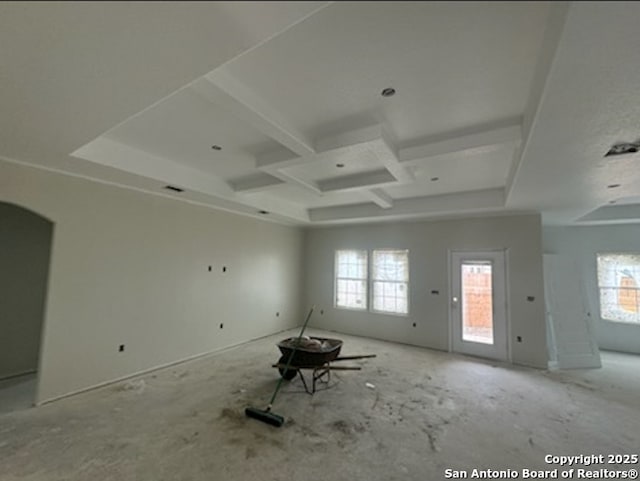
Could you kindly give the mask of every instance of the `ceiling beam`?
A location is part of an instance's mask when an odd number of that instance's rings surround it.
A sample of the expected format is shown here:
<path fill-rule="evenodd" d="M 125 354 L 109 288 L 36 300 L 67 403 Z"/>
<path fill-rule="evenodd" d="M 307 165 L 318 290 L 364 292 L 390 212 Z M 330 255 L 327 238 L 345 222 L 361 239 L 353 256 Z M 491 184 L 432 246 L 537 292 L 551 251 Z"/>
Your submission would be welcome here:
<path fill-rule="evenodd" d="M 235 192 L 249 193 L 254 192 L 267 190 L 285 183 L 285 181 L 267 174 L 261 173 L 234 179 L 229 182 Z"/>
<path fill-rule="evenodd" d="M 299 156 L 287 148 L 257 156 L 256 163 L 260 170 L 284 181 L 289 181 L 311 190 L 317 194 L 330 191 L 366 188 L 377 185 L 401 182 L 410 182 L 413 178 L 406 168 L 400 164 L 392 141 L 381 126 L 377 124 L 319 138 L 314 145 L 316 153 L 304 156 Z M 290 172 L 287 168 L 313 161 L 318 155 L 332 153 L 338 157 L 343 153 L 347 154 L 355 146 L 363 147 L 375 156 L 385 168 L 386 172 L 381 169 L 377 171 L 338 177 L 316 182 L 311 182 L 303 179 Z M 387 204 L 389 200 L 377 200 L 377 203 Z"/>
<path fill-rule="evenodd" d="M 100 137 L 78 149 L 70 155 L 74 157 L 80 158 L 126 171 L 165 183 L 195 190 L 212 195 L 227 197 L 233 194 L 231 186 L 219 178 L 171 160 L 153 155 L 147 152 L 110 139 L 106 137 Z"/>
<path fill-rule="evenodd" d="M 164 184 L 174 185 L 190 192 L 204 195 L 211 199 L 218 199 L 213 201 L 211 205 L 219 204 L 223 205 L 233 203 L 250 207 L 256 210 L 267 210 L 297 221 L 308 222 L 308 212 L 301 207 L 271 196 L 267 199 L 256 195 L 248 196 L 234 192 L 233 187 L 219 178 L 201 171 L 129 146 L 104 137 L 100 137 L 70 154 L 73 156 L 115 168 L 147 178 L 156 180 L 160 186 Z"/>
<path fill-rule="evenodd" d="M 328 223 L 346 221 L 351 222 L 390 218 L 434 217 L 456 214 L 469 214 L 483 212 L 500 212 L 504 210 L 504 188 L 477 191 L 402 199 L 395 199 L 393 207 L 385 209 L 369 203 L 344 206 L 317 208 L 309 210 L 309 216 L 312 223 Z"/>
<path fill-rule="evenodd" d="M 414 176 L 400 161 L 397 148 L 396 143 L 386 131 L 382 130 L 380 140 L 375 143 L 374 147 L 379 157 L 382 161 L 389 172 L 401 183 L 409 183 L 415 180 Z"/>
<path fill-rule="evenodd" d="M 380 124 L 376 124 L 330 136 L 319 139 L 315 144 L 317 152 L 323 153 L 346 148 L 361 144 L 366 144 L 369 151 L 373 152 L 385 167 L 398 182 L 407 183 L 414 180 L 412 175 L 400 162 L 397 155 L 397 150 L 395 142 Z"/>
<path fill-rule="evenodd" d="M 398 151 L 398 156 L 401 163 L 411 163 L 437 156 L 464 153 L 471 151 L 486 151 L 501 148 L 506 144 L 516 145 L 522 138 L 521 123 L 519 119 L 511 121 L 509 125 L 483 129 L 461 135 L 454 134 L 427 141 L 421 144 L 402 148 Z"/>
<path fill-rule="evenodd" d="M 256 167 L 259 169 L 268 169 L 289 167 L 301 163 L 301 159 L 300 156 L 284 147 L 283 148 L 268 152 L 256 155 Z"/>
<path fill-rule="evenodd" d="M 380 139 L 382 136 L 382 127 L 378 124 L 368 126 L 347 131 L 336 134 L 323 137 L 317 140 L 315 144 L 316 151 L 319 153 L 332 151 L 360 144 L 367 143 Z"/>
<path fill-rule="evenodd" d="M 360 173 L 327 179 L 318 182 L 319 189 L 325 193 L 329 192 L 350 190 L 389 184 L 398 182 L 386 169 L 380 169 L 378 170 Z"/>
<path fill-rule="evenodd" d="M 364 197 L 373 202 L 379 207 L 384 209 L 388 209 L 393 207 L 393 199 L 386 193 L 382 189 L 376 188 L 377 189 L 364 190 L 362 193 Z"/>
<path fill-rule="evenodd" d="M 191 84 L 192 89 L 210 101 L 225 108 L 242 120 L 250 124 L 266 135 L 270 137 L 300 156 L 310 155 L 315 153 L 312 140 L 292 125 L 275 109 L 269 105 L 240 80 L 232 75 L 224 66 L 208 74 L 203 78 Z"/>

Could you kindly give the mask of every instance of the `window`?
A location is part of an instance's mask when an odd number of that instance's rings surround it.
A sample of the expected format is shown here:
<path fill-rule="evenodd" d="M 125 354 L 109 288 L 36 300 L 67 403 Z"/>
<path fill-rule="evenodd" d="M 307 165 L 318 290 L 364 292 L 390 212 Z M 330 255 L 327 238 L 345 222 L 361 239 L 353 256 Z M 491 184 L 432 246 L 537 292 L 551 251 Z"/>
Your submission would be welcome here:
<path fill-rule="evenodd" d="M 335 271 L 336 275 L 335 286 L 335 305 L 338 307 L 363 310 L 367 308 L 367 271 L 368 264 L 367 251 L 355 250 L 337 250 L 335 258 Z"/>
<path fill-rule="evenodd" d="M 605 253 L 607 254 L 597 254 L 598 285 L 600 296 L 600 315 L 602 319 L 620 322 L 640 323 L 640 296 L 639 292 L 640 274 L 640 254 Z"/>
<path fill-rule="evenodd" d="M 402 314 L 408 314 L 408 250 L 374 250 L 372 262 L 372 276 L 373 310 L 378 312 Z"/>

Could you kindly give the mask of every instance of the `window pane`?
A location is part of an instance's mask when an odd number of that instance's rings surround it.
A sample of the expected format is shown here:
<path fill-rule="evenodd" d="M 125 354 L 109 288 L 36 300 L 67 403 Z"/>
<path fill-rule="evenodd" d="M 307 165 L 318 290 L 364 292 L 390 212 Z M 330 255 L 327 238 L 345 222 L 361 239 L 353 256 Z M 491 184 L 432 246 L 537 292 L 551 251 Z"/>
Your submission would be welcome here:
<path fill-rule="evenodd" d="M 372 258 L 373 298 L 373 310 L 383 312 L 406 314 L 408 313 L 408 282 L 409 278 L 408 265 L 408 250 L 397 250 L 385 249 L 383 250 L 374 250 Z"/>
<path fill-rule="evenodd" d="M 373 266 L 372 278 L 375 280 L 406 282 L 408 281 L 408 250 L 375 250 L 373 253 Z"/>
<path fill-rule="evenodd" d="M 600 312 L 601 318 L 614 321 L 640 323 L 640 254 L 629 254 L 611 253 L 611 254 L 597 254 L 598 280 L 598 285 L 600 293 Z"/>
<path fill-rule="evenodd" d="M 462 291 L 462 321 L 463 329 L 462 336 L 463 340 L 488 344 L 493 344 L 494 340 L 493 331 L 493 308 L 492 285 L 492 264 L 463 263 L 461 267 Z"/>
<path fill-rule="evenodd" d="M 366 251 L 343 251 L 336 251 L 336 277 L 344 278 L 346 277 L 351 278 L 366 279 L 367 261 Z"/>
<path fill-rule="evenodd" d="M 367 252 L 356 250 L 340 250 L 336 252 L 335 305 L 338 307 L 357 309 L 367 309 Z"/>
<path fill-rule="evenodd" d="M 336 293 L 336 307 L 343 307 L 359 309 L 365 309 L 366 305 L 365 301 L 366 297 L 366 281 L 350 280 L 342 280 L 338 279 L 336 285 L 337 286 Z"/>
<path fill-rule="evenodd" d="M 377 311 L 404 314 L 408 314 L 407 283 L 374 281 L 373 286 L 373 309 Z"/>

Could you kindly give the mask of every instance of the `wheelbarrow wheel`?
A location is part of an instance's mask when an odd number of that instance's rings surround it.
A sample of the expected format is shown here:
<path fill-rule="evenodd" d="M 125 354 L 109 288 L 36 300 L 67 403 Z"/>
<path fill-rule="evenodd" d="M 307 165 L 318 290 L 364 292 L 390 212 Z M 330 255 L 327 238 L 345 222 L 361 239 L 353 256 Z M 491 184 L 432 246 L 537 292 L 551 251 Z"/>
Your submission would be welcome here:
<path fill-rule="evenodd" d="M 281 377 L 288 381 L 292 380 L 296 375 L 297 373 L 298 372 L 294 369 L 289 369 L 281 368 L 282 367 L 278 368 Z M 286 364 L 288 360 L 288 356 L 283 356 L 279 359 L 278 364 Z"/>

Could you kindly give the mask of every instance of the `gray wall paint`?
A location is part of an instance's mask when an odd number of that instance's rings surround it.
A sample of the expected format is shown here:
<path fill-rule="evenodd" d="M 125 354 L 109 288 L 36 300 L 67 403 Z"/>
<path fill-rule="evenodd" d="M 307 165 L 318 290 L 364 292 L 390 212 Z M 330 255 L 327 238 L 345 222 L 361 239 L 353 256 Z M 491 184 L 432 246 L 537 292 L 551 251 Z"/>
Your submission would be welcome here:
<path fill-rule="evenodd" d="M 37 370 L 45 303 L 52 229 L 51 222 L 29 211 L 10 204 L 0 203 L 0 379 Z"/>
<path fill-rule="evenodd" d="M 587 307 L 594 321 L 598 345 L 601 349 L 636 353 L 640 353 L 640 325 L 636 325 L 613 322 L 601 319 L 599 305 L 599 296 L 597 284 L 596 252 L 640 252 L 640 225 L 612 225 L 610 226 L 556 227 L 547 227 L 543 228 L 544 249 L 545 253 L 558 254 L 573 259 L 578 267 L 584 283 L 588 303 Z"/>
<path fill-rule="evenodd" d="M 527 215 L 430 222 L 400 223 L 313 229 L 306 230 L 305 257 L 306 286 L 305 297 L 307 304 L 316 304 L 318 314 L 314 315 L 313 322 L 316 327 L 411 344 L 448 351 L 449 341 L 449 328 L 448 313 L 449 301 L 448 250 L 507 249 L 509 291 L 508 296 L 511 323 L 510 338 L 513 362 L 543 368 L 547 366 L 546 329 L 544 311 L 542 268 L 542 246 L 540 216 Z M 334 253 L 336 249 L 371 249 L 388 247 L 410 249 L 410 316 L 403 317 L 337 309 L 333 308 L 334 270 Z M 527 302 L 527 296 L 535 296 L 535 302 Z M 515 336 L 522 336 L 523 342 L 517 344 Z M 430 294 L 431 290 L 439 290 L 439 295 Z M 418 327 L 411 327 L 414 321 Z"/>
<path fill-rule="evenodd" d="M 300 230 L 172 200 L 0 161 L 0 200 L 23 206 L 43 215 L 55 222 L 55 235 L 53 240 L 39 384 L 39 402 L 152 368 L 286 329 L 301 324 L 300 295 L 303 234 Z M 125 352 L 118 353 L 119 344 L 126 344 Z"/>

